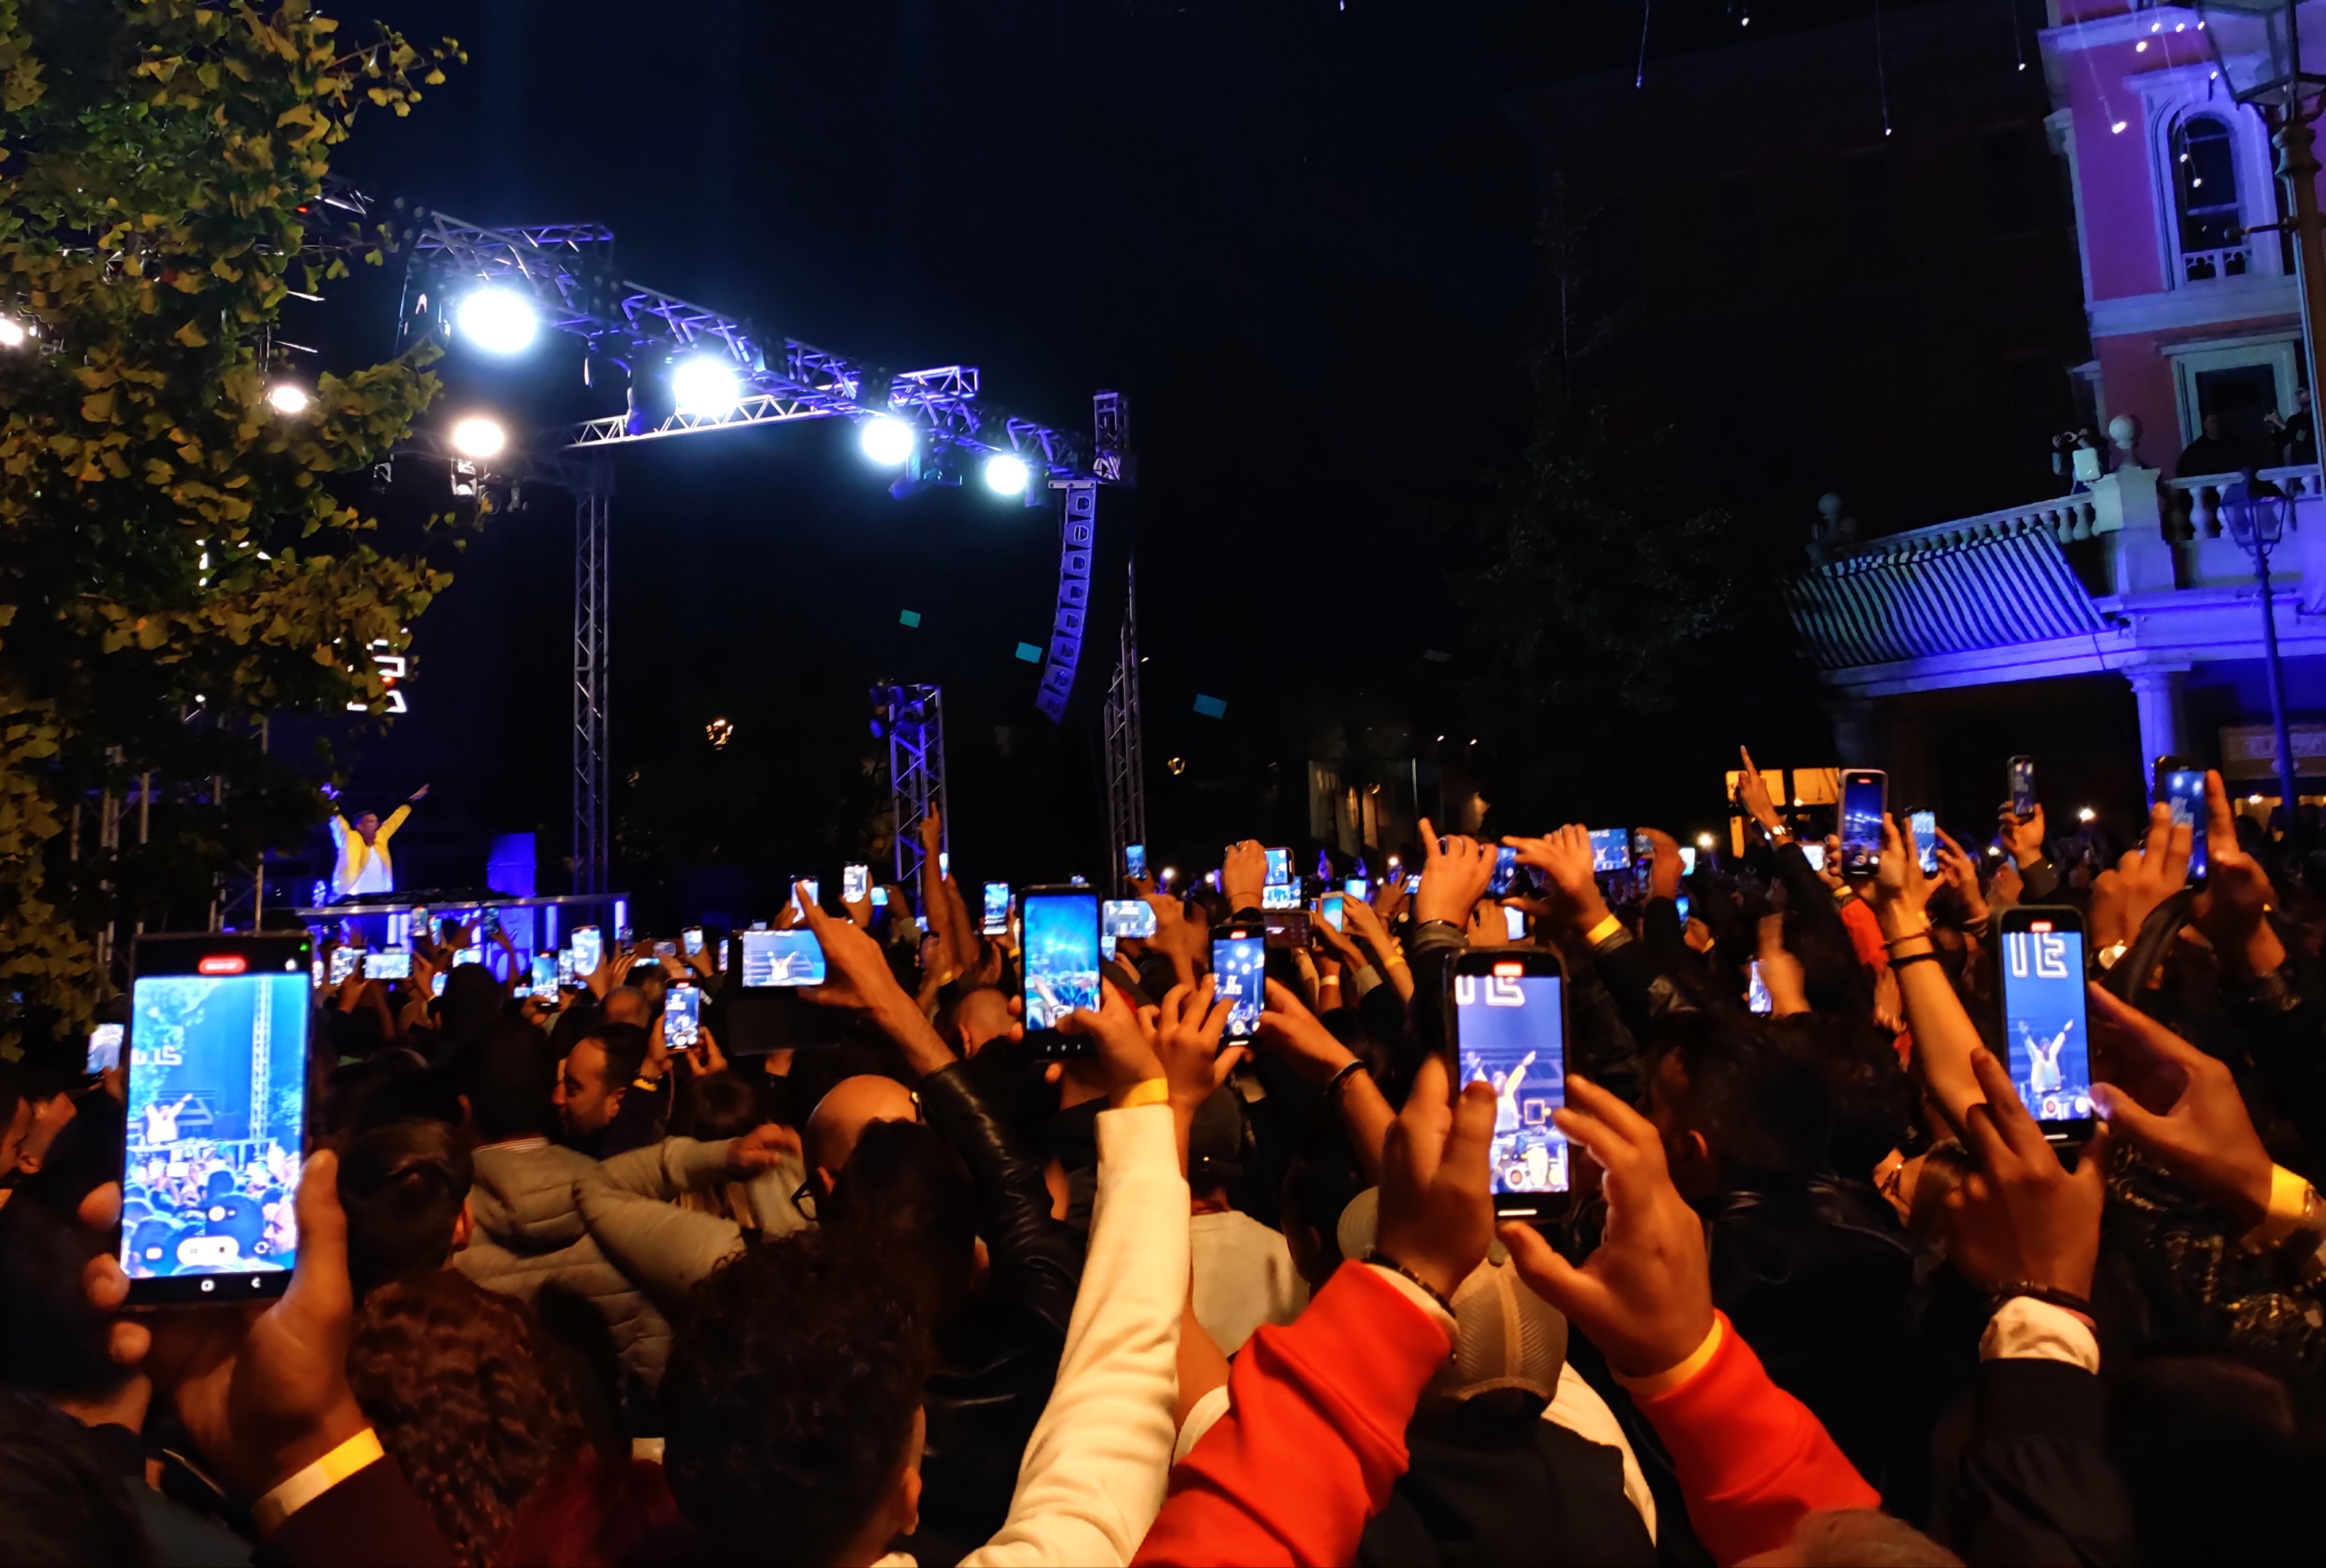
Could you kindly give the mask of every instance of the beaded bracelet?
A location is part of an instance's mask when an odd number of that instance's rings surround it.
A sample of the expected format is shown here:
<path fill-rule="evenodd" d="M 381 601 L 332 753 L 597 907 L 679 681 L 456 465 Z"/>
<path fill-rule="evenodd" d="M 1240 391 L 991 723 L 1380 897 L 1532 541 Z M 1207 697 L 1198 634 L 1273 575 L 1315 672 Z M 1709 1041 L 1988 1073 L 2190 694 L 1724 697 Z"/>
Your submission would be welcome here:
<path fill-rule="evenodd" d="M 1451 1317 L 1455 1315 L 1453 1306 L 1447 1296 L 1430 1285 L 1412 1270 L 1375 1247 L 1369 1249 L 1363 1259 L 1365 1263 L 1385 1268 L 1405 1278 L 1423 1291 Z"/>

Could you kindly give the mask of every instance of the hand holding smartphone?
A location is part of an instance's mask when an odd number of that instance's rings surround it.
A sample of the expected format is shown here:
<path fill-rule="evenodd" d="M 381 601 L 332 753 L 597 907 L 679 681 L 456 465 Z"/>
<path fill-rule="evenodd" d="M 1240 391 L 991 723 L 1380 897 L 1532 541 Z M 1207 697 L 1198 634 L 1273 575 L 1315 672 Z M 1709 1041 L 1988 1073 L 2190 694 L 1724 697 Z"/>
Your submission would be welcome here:
<path fill-rule="evenodd" d="M 1085 1037 L 1062 1034 L 1059 1025 L 1076 1010 L 1097 1011 L 1100 1006 L 1100 898 L 1090 887 L 1049 886 L 1027 889 L 1022 900 L 1022 1008 L 1026 1041 L 1037 1059 L 1052 1059 L 1095 1053 L 1095 1044 Z"/>
<path fill-rule="evenodd" d="M 2070 907 L 2019 906 L 2004 912 L 2001 921 L 2001 989 L 2009 1075 L 2024 1105 L 2050 1141 L 2081 1143 L 2091 1136 L 2093 1125 L 2082 914 Z"/>
<path fill-rule="evenodd" d="M 1886 774 L 1879 770 L 1854 769 L 1843 771 L 1841 784 L 1840 869 L 1847 876 L 1871 876 L 1879 870 L 1884 839 L 1884 818 L 1886 814 Z"/>
<path fill-rule="evenodd" d="M 1265 961 L 1266 934 L 1264 930 L 1233 926 L 1213 940 L 1213 970 L 1216 996 L 1230 1005 L 1223 1039 L 1239 1043 L 1255 1037 L 1265 1000 Z"/>
<path fill-rule="evenodd" d="M 1494 1207 L 1497 1215 L 1527 1220 L 1541 1214 L 1545 1196 L 1568 1192 L 1571 1173 L 1568 1141 L 1551 1119 L 1565 1097 L 1565 1027 L 1563 969 L 1555 951 L 1475 949 L 1456 959 L 1449 981 L 1453 996 L 1457 1086 L 1486 1081 L 1497 1094 L 1498 1105 L 1489 1156 Z"/>

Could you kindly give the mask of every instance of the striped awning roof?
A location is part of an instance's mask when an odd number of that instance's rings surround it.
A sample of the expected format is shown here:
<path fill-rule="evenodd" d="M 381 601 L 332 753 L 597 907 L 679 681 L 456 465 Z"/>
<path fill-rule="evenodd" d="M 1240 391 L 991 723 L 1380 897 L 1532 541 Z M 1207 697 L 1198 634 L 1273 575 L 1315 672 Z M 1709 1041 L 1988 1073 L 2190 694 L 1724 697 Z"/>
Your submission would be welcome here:
<path fill-rule="evenodd" d="M 1788 583 L 1789 606 L 1798 633 L 1822 669 L 1835 670 L 2012 646 L 2103 631 L 2106 624 L 2054 537 L 2046 530 L 2030 528 L 2004 534 L 1885 550 L 1878 541 L 1861 553 L 1815 567 Z"/>

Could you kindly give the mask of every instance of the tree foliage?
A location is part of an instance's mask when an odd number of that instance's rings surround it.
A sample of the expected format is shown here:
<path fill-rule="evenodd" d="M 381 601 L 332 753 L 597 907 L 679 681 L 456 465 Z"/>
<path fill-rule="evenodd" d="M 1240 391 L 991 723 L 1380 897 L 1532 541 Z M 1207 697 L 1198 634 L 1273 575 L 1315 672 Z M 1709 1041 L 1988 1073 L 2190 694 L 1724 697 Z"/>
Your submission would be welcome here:
<path fill-rule="evenodd" d="M 378 641 L 401 649 L 410 624 L 450 579 L 420 557 L 384 552 L 368 539 L 377 522 L 334 491 L 333 477 L 365 472 L 399 441 L 438 389 L 425 349 L 344 376 L 321 375 L 305 412 L 287 417 L 268 404 L 275 319 L 293 289 L 317 291 L 366 247 L 318 245 L 320 196 L 332 153 L 365 107 L 404 115 L 459 53 L 451 41 L 426 51 L 384 30 L 351 45 L 303 0 L 261 6 L 177 0 L 0 0 L 0 316 L 26 336 L 0 351 L 0 1052 L 14 1053 L 27 1034 L 79 1030 L 107 986 L 93 936 L 118 914 L 149 908 L 321 809 L 313 792 L 261 755 L 252 721 L 280 711 L 340 710 L 383 697 L 365 652 Z M 170 828 L 142 853 L 97 855 L 93 828 L 69 835 L 76 802 L 155 774 Z M 215 775 L 234 780 L 232 811 L 192 787 Z"/>

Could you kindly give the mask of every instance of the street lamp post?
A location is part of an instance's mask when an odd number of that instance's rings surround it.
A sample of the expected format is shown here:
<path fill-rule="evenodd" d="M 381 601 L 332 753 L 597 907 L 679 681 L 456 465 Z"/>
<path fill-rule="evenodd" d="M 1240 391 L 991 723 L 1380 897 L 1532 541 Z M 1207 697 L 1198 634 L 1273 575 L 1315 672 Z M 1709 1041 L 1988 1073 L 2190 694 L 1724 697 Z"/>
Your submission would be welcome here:
<path fill-rule="evenodd" d="M 2290 843 L 2293 840 L 2299 798 L 2295 784 L 2296 768 L 2290 741 L 2281 657 L 2275 627 L 2269 568 L 2270 552 L 2283 539 L 2292 503 L 2278 486 L 2258 478 L 2256 469 L 2247 467 L 2241 480 L 2225 491 L 2217 509 L 2226 530 L 2255 561 L 2262 617 L 2266 668 L 2271 700 L 2283 828 Z"/>

